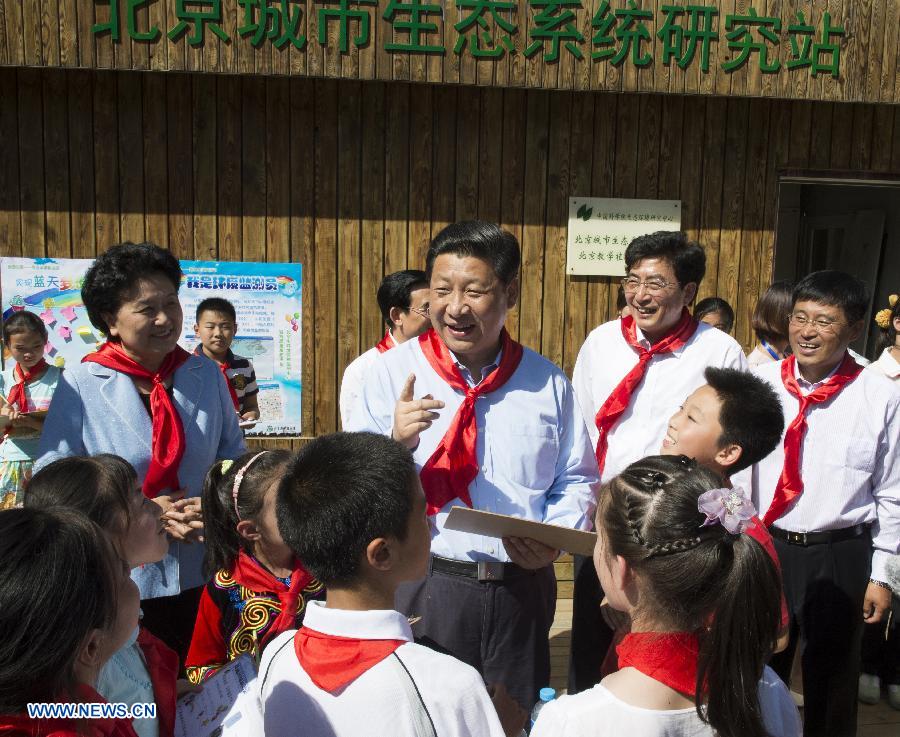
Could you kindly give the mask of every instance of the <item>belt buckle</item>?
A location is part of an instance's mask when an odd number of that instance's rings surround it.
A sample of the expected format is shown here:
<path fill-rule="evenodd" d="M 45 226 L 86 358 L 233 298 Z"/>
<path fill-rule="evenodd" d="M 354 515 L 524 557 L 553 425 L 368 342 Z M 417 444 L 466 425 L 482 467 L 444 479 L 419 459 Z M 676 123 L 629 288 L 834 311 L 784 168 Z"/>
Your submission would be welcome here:
<path fill-rule="evenodd" d="M 801 546 L 808 546 L 807 537 L 807 533 L 803 533 L 790 531 L 787 534 L 787 541 L 789 544 Z"/>
<path fill-rule="evenodd" d="M 490 561 L 477 561 L 477 578 L 479 582 L 490 581 L 502 581 L 504 578 L 504 565 L 502 562 Z"/>

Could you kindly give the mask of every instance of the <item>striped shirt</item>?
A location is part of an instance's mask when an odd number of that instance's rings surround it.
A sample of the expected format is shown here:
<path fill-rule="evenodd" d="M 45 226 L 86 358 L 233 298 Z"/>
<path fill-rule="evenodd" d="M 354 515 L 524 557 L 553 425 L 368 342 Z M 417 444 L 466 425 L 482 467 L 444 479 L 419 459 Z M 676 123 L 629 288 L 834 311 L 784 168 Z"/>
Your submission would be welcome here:
<path fill-rule="evenodd" d="M 247 358 L 234 354 L 229 348 L 225 360 L 225 374 L 234 390 L 239 402 L 239 411 L 242 415 L 245 411 L 245 398 L 255 395 L 259 390 L 252 362 Z M 195 355 L 204 355 L 202 344 L 198 344 L 194 351 Z"/>

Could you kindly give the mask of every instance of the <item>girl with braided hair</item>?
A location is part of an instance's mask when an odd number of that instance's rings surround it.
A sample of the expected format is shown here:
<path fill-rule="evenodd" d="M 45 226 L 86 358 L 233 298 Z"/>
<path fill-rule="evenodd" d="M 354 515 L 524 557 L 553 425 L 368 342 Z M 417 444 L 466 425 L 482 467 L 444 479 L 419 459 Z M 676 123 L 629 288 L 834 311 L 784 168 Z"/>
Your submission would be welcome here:
<path fill-rule="evenodd" d="M 609 737 L 624 734 L 634 737 L 796 737 L 802 733 L 799 715 L 786 687 L 765 664 L 775 645 L 780 625 L 780 578 L 772 559 L 758 542 L 744 533 L 756 512 L 740 489 L 728 489 L 724 478 L 684 456 L 652 456 L 632 464 L 602 488 L 594 525 L 598 535 L 593 561 L 610 606 L 631 616 L 631 631 L 617 647 L 620 669 L 589 690 L 548 704 L 542 711 L 531 734 L 535 736 Z"/>

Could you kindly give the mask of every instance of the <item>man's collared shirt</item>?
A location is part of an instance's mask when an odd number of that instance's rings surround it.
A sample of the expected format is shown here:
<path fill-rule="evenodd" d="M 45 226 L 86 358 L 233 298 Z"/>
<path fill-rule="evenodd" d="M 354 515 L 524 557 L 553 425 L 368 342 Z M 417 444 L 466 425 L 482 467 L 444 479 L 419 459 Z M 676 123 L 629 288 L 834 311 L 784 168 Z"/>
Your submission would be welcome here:
<path fill-rule="evenodd" d="M 884 582 L 886 559 L 900 550 L 900 395 L 888 380 L 873 371 L 864 370 L 832 398 L 809 409 L 806 414 L 807 428 L 801 451 L 801 476 L 805 490 L 774 525 L 787 531 L 808 532 L 847 528 L 862 523 L 872 523 L 873 551 L 872 577 Z M 783 438 L 774 451 L 752 468 L 751 477 L 753 501 L 762 517 L 769 508 L 784 465 Z M 786 424 L 790 424 L 799 413 L 799 400 L 788 392 L 781 379 L 781 361 L 757 367 L 754 372 L 771 384 L 782 403 Z M 795 371 L 802 393 L 807 394 L 830 377 L 814 384 L 807 382 Z"/>
<path fill-rule="evenodd" d="M 372 347 L 346 366 L 342 379 L 339 395 L 339 408 L 342 428 L 347 428 L 349 421 L 350 415 L 356 403 L 371 367 L 381 354 L 376 347 Z M 398 345 L 391 332 L 389 333 L 391 341 L 394 347 Z"/>
<path fill-rule="evenodd" d="M 630 464 L 648 455 L 658 455 L 670 419 L 691 393 L 706 382 L 702 373 L 709 366 L 725 368 L 746 369 L 747 365 L 742 349 L 736 341 L 722 331 L 701 323 L 682 348 L 655 356 L 650 361 L 643 379 L 633 393 L 628 407 L 609 433 L 608 446 L 602 480 L 606 481 L 617 475 Z M 590 434 L 592 447 L 596 447 L 599 434 L 596 426 L 595 417 L 603 403 L 638 362 L 639 355 L 622 336 L 619 319 L 599 325 L 592 331 L 581 348 L 574 368 L 573 385 Z M 637 328 L 637 336 L 644 348 L 650 349 L 650 344 Z"/>
<path fill-rule="evenodd" d="M 416 737 L 411 700 L 393 659 L 398 659 L 411 680 L 440 737 L 467 737 L 471 735 L 503 737 L 503 731 L 482 679 L 475 669 L 454 658 L 415 643 L 406 617 L 393 610 L 350 611 L 326 608 L 323 602 L 309 602 L 303 626 L 330 636 L 369 640 L 400 640 L 405 641 L 394 653 L 333 693 L 321 690 L 301 666 L 295 651 L 293 639 L 296 629 L 283 633 L 266 648 L 260 665 L 259 694 L 267 735 L 303 734 L 312 737 L 350 737 L 361 733 L 397 737 Z"/>
<path fill-rule="evenodd" d="M 587 528 L 593 514 L 597 466 L 571 384 L 559 368 L 526 347 L 516 372 L 499 388 L 478 398 L 476 405 L 478 474 L 468 488 L 474 508 L 575 528 Z M 402 386 L 411 372 L 416 378 L 414 391 L 416 399 L 428 394 L 446 404 L 430 427 L 421 433 L 418 447 L 412 452 L 419 471 L 433 453 L 449 427 L 465 396 L 451 387 L 433 370 L 416 339 L 386 353 L 374 364 L 347 429 L 391 435 L 395 406 Z M 500 539 L 443 529 L 450 507 L 463 504 L 455 498 L 436 515 L 432 531 L 432 554 L 460 560 L 509 560 Z"/>

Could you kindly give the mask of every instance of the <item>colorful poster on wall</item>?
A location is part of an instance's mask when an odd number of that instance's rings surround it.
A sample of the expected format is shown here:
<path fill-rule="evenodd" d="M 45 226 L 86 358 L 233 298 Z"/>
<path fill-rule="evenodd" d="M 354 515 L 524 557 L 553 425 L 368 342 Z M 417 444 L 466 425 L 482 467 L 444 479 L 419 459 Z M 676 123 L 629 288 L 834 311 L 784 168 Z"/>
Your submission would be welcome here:
<path fill-rule="evenodd" d="M 625 277 L 624 254 L 627 245 L 636 237 L 662 230 L 676 231 L 681 229 L 681 202 L 677 200 L 659 200 L 571 197 L 569 201 L 569 216 L 567 246 L 567 275 L 603 275 Z"/>
<path fill-rule="evenodd" d="M 302 356 L 302 266 L 297 264 L 182 261 L 183 277 L 180 295 L 184 316 L 180 344 L 192 352 L 197 342 L 194 330 L 196 306 L 205 298 L 214 296 L 226 298 L 233 303 L 237 313 L 238 331 L 232 346 L 232 351 L 253 361 L 259 387 L 260 422 L 246 431 L 248 436 L 295 436 L 301 434 Z M 0 260 L 0 292 L 3 320 L 18 310 L 29 310 L 39 315 L 48 329 L 47 359 L 59 366 L 73 365 L 103 342 L 104 336 L 90 324 L 80 294 L 83 277 L 93 261 L 88 259 L 38 259 L 5 257 Z"/>
<path fill-rule="evenodd" d="M 194 328 L 197 304 L 209 297 L 221 297 L 233 303 L 237 313 L 237 331 L 232 347 L 233 353 L 250 359 L 253 363 L 259 388 L 260 423 L 246 431 L 248 436 L 297 436 L 301 434 L 302 359 L 302 268 L 300 264 L 248 262 L 209 262 L 184 260 L 181 264 L 184 275 L 180 295 L 184 316 L 181 344 L 192 352 L 197 344 Z"/>

